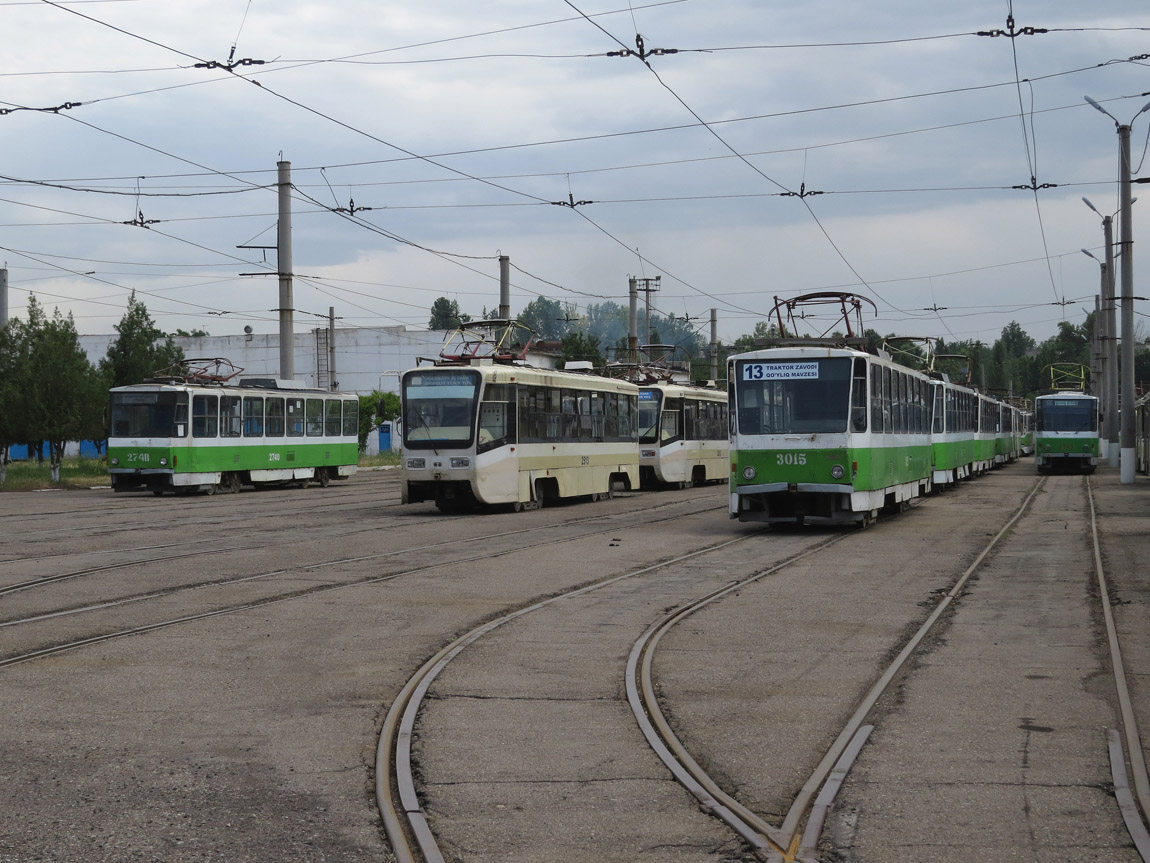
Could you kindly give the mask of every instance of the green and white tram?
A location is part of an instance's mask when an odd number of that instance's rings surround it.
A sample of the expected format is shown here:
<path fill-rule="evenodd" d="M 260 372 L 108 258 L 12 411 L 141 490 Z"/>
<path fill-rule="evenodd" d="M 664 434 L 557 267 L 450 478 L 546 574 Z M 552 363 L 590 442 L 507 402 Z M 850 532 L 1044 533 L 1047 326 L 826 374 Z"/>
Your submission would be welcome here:
<path fill-rule="evenodd" d="M 667 382 L 640 385 L 638 397 L 640 483 L 645 488 L 671 484 L 686 488 L 709 481 L 725 481 L 728 477 L 728 435 L 727 392 L 716 388 Z"/>
<path fill-rule="evenodd" d="M 403 429 L 402 502 L 434 501 L 441 511 L 463 511 L 481 504 L 505 504 L 516 510 L 536 508 L 548 500 L 585 496 L 595 499 L 611 497 L 617 484 L 627 489 L 639 488 L 638 385 L 595 375 L 495 362 L 489 358 L 450 362 L 408 370 L 401 378 Z"/>
<path fill-rule="evenodd" d="M 1100 443 L 1098 398 L 1083 392 L 1060 391 L 1039 396 L 1035 400 L 1035 463 L 1039 473 L 1058 471 L 1093 473 L 1099 461 Z"/>
<path fill-rule="evenodd" d="M 115 492 L 144 489 L 159 495 L 166 491 L 212 493 L 221 487 L 238 492 L 243 485 L 265 485 L 315 481 L 326 487 L 331 479 L 344 479 L 356 473 L 358 458 L 358 397 L 299 387 L 296 382 L 271 379 L 247 379 L 234 386 L 174 378 L 114 388 L 110 391 L 108 461 L 111 483 Z"/>
<path fill-rule="evenodd" d="M 730 517 L 746 522 L 775 522 L 870 523 L 882 508 L 898 510 L 933 487 L 930 429 L 930 381 L 925 374 L 909 370 L 886 359 L 849 348 L 801 346 L 768 349 L 736 355 L 727 361 L 732 416 Z"/>
<path fill-rule="evenodd" d="M 948 487 L 973 475 L 975 459 L 975 433 L 978 423 L 978 394 L 967 387 L 950 382 L 945 376 L 937 374 L 931 381 L 933 396 L 931 440 L 932 456 L 932 483 L 939 487 Z"/>

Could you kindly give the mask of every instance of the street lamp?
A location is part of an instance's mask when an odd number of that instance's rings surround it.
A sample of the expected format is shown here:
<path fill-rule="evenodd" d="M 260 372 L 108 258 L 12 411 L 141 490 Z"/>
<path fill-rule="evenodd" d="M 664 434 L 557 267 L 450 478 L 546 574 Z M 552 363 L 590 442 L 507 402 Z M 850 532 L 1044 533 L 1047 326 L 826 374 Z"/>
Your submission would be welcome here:
<path fill-rule="evenodd" d="M 1138 116 L 1150 109 L 1150 102 L 1143 106 L 1126 125 L 1121 123 L 1092 98 L 1085 96 L 1086 102 L 1115 122 L 1119 135 L 1120 229 L 1122 332 L 1122 353 L 1120 375 L 1121 411 L 1120 458 L 1120 476 L 1122 484 L 1133 484 L 1135 476 L 1134 378 L 1134 307 L 1131 208 L 1130 145 L 1131 125 Z"/>

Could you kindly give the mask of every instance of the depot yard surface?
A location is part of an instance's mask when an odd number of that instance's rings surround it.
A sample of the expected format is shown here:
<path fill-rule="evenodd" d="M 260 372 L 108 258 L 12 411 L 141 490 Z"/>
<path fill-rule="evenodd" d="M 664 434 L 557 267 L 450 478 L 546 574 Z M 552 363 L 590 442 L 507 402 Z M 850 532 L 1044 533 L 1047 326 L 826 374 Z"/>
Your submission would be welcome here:
<path fill-rule="evenodd" d="M 0 658 L 57 642 L 252 602 L 264 604 L 0 668 L 0 861 L 390 860 L 374 801 L 374 749 L 383 714 L 414 670 L 451 638 L 487 619 L 607 575 L 628 573 L 736 537 L 744 541 L 525 616 L 465 650 L 434 685 L 417 730 L 418 776 L 425 806 L 448 857 L 461 860 L 750 860 L 730 831 L 703 813 L 648 750 L 626 706 L 622 670 L 633 641 L 665 610 L 757 570 L 837 531 L 762 530 L 726 519 L 726 485 L 642 494 L 517 514 L 442 516 L 431 505 L 401 506 L 394 472 L 377 472 L 329 487 L 181 498 L 80 491 L 0 495 L 0 590 L 19 581 L 90 570 L 89 575 L 0 596 Z M 1118 726 L 1084 526 L 1084 478 L 1051 476 L 1034 504 L 871 716 L 877 726 L 827 820 L 827 860 L 1137 860 L 1110 793 L 1104 728 Z M 858 697 L 1037 481 L 1029 459 L 916 506 L 692 616 L 670 633 L 655 658 L 661 694 L 684 742 L 740 800 L 776 824 Z M 1150 725 L 1150 636 L 1144 624 L 1150 571 L 1150 479 L 1122 487 L 1114 470 L 1093 477 L 1113 606 L 1139 715 Z M 137 602 L 97 609 L 102 600 L 132 595 Z"/>

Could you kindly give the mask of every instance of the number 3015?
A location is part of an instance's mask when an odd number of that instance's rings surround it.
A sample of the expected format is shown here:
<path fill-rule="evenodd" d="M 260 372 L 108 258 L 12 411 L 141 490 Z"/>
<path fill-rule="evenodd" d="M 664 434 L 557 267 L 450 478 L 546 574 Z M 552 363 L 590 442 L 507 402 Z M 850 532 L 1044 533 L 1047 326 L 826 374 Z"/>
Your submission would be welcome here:
<path fill-rule="evenodd" d="M 807 462 L 806 453 L 776 453 L 777 465 L 805 465 Z"/>

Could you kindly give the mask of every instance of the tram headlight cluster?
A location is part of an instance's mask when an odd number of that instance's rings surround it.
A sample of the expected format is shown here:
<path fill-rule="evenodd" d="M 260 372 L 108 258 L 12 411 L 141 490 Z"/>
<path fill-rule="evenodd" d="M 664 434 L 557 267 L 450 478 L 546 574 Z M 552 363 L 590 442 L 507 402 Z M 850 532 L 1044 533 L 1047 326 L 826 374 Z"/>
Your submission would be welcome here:
<path fill-rule="evenodd" d="M 468 468 L 471 464 L 470 458 L 466 457 L 452 457 L 450 461 L 451 468 Z"/>
<path fill-rule="evenodd" d="M 835 464 L 830 470 L 831 476 L 835 479 L 842 479 L 845 473 L 844 468 L 840 465 Z"/>
<path fill-rule="evenodd" d="M 756 469 L 752 466 L 748 466 L 742 469 L 742 477 L 747 480 L 753 480 L 756 476 Z"/>
<path fill-rule="evenodd" d="M 422 458 L 409 458 L 406 462 L 406 467 L 409 469 L 426 469 L 426 459 Z"/>

